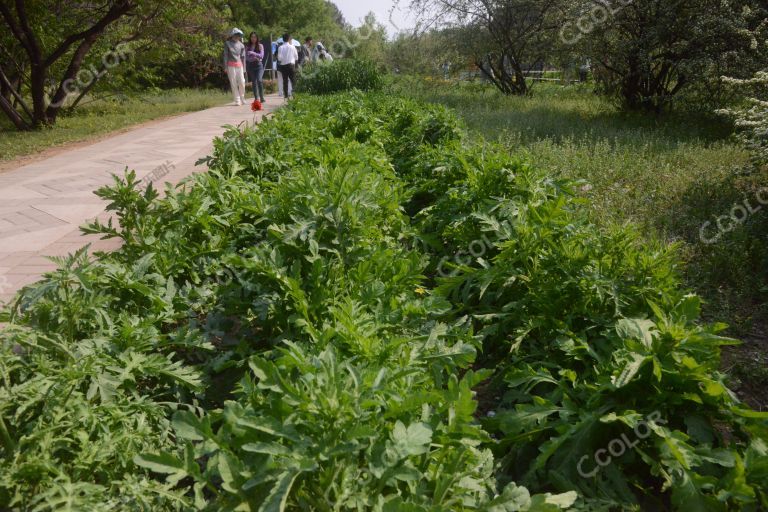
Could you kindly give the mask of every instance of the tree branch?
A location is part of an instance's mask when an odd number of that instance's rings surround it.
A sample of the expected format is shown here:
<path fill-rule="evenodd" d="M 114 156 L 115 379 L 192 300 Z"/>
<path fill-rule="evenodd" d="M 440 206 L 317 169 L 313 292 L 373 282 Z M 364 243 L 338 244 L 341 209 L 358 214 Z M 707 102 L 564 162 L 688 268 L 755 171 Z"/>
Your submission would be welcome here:
<path fill-rule="evenodd" d="M 0 108 L 6 115 L 16 127 L 19 131 L 25 131 L 31 129 L 31 125 L 24 120 L 19 114 L 16 109 L 12 106 L 8 99 L 0 95 Z"/>
<path fill-rule="evenodd" d="M 20 42 L 29 55 L 32 55 L 32 50 L 25 38 L 23 31 L 16 22 L 8 6 L 1 2 L 0 3 L 0 13 L 16 39 Z"/>
<path fill-rule="evenodd" d="M 66 87 L 67 83 L 75 78 L 80 68 L 85 57 L 107 26 L 120 18 L 129 12 L 136 5 L 129 1 L 123 1 L 119 6 L 115 6 L 98 22 L 88 30 L 81 33 L 87 33 L 87 36 L 82 41 L 76 50 L 58 87 L 51 99 L 51 102 L 46 111 L 46 115 L 50 118 L 54 118 L 61 107 L 68 94 Z M 46 61 L 51 60 L 52 55 Z"/>
<path fill-rule="evenodd" d="M 2 66 L 0 66 L 0 80 L 9 90 L 16 100 L 22 107 L 31 120 L 33 119 L 33 115 L 30 108 L 26 104 L 21 96 L 3 71 Z"/>
<path fill-rule="evenodd" d="M 64 40 L 45 60 L 45 66 L 49 67 L 65 54 L 73 44 L 78 41 L 87 39 L 101 34 L 107 26 L 129 12 L 137 5 L 130 0 L 122 0 L 120 3 L 113 5 L 105 15 L 101 19 L 88 29 L 76 34 L 71 35 Z"/>
<path fill-rule="evenodd" d="M 39 65 L 41 58 L 41 52 L 36 38 L 30 26 L 26 11 L 26 8 L 24 0 L 16 0 L 16 10 L 21 25 L 21 29 L 25 35 L 28 43 L 29 53 L 33 65 Z"/>

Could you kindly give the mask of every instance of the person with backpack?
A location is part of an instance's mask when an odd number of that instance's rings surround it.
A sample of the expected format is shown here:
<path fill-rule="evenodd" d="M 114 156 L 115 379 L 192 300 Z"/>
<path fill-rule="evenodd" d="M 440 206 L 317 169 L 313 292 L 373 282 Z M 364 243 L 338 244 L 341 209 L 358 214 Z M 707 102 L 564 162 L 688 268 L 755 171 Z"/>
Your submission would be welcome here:
<path fill-rule="evenodd" d="M 264 48 L 260 41 L 258 36 L 255 32 L 251 32 L 248 43 L 246 46 L 246 69 L 249 80 L 252 84 L 255 99 L 260 100 L 261 103 L 265 103 L 263 79 L 264 69 L 263 63 L 264 57 Z"/>
<path fill-rule="evenodd" d="M 321 42 L 317 42 L 315 46 L 315 55 L 314 61 L 324 63 L 329 63 L 333 61 L 333 57 L 327 50 Z"/>
<path fill-rule="evenodd" d="M 299 57 L 299 62 L 298 60 L 299 67 L 310 64 L 311 60 L 313 41 L 312 37 L 306 37 L 303 45 L 298 49 Z"/>
<path fill-rule="evenodd" d="M 292 91 L 295 85 L 296 68 L 299 58 L 298 52 L 293 43 L 293 40 L 290 34 L 286 33 L 283 37 L 283 44 L 279 47 L 277 52 L 278 68 L 282 77 L 283 87 L 286 99 L 292 98 Z"/>
<path fill-rule="evenodd" d="M 240 106 L 246 103 L 245 96 L 245 80 L 244 71 L 246 63 L 245 45 L 242 42 L 243 32 L 237 28 L 233 28 L 224 46 L 224 50 L 222 55 L 224 67 L 227 73 L 234 99 L 234 105 Z"/>

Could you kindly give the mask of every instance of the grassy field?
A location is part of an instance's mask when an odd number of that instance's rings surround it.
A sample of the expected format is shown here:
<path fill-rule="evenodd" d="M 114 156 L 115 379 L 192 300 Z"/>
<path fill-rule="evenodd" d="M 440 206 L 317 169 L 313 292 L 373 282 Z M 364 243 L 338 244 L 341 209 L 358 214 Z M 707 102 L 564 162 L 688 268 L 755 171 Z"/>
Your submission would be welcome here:
<path fill-rule="evenodd" d="M 180 113 L 200 110 L 225 103 L 230 99 L 228 94 L 218 91 L 192 90 L 174 90 L 123 98 L 110 98 L 84 103 L 70 114 L 60 116 L 54 127 L 32 132 L 17 132 L 5 118 L 0 119 L 0 163 L 17 157 L 36 153 L 44 149 L 74 142 L 84 141 L 124 128 L 150 120 Z"/>
<path fill-rule="evenodd" d="M 768 293 L 768 209 L 758 201 L 768 196 L 759 189 L 767 182 L 768 171 L 749 170 L 749 155 L 731 138 L 732 128 L 726 120 L 712 116 L 678 114 L 659 117 L 623 113 L 612 102 L 594 94 L 588 85 L 563 86 L 537 83 L 531 98 L 505 97 L 488 86 L 442 82 L 428 84 L 408 82 L 397 87 L 405 93 L 455 108 L 472 131 L 501 144 L 548 173 L 584 181 L 579 189 L 598 225 L 631 222 L 638 225 L 647 238 L 676 243 L 685 264 L 681 271 L 688 285 L 707 300 L 706 316 L 712 321 L 723 321 L 731 325 L 730 333 L 747 341 L 730 355 L 725 364 L 757 406 L 768 406 L 766 361 L 768 352 L 766 301 Z M 720 234 L 715 219 L 733 214 L 738 218 L 746 217 L 745 222 L 720 221 L 729 232 Z"/>

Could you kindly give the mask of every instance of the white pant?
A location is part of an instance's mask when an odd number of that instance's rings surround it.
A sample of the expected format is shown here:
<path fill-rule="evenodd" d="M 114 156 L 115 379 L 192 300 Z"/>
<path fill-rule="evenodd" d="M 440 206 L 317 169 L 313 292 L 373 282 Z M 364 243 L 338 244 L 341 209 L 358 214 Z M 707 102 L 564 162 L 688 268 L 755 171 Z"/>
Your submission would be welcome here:
<path fill-rule="evenodd" d="M 283 89 L 283 82 L 282 73 L 278 71 L 277 73 L 278 91 L 278 92 L 280 96 L 284 96 Z M 291 82 L 289 80 L 289 92 L 288 96 L 291 96 L 293 92 L 293 86 Z"/>
<path fill-rule="evenodd" d="M 227 72 L 231 88 L 235 103 L 245 103 L 245 86 L 244 67 L 227 66 Z"/>

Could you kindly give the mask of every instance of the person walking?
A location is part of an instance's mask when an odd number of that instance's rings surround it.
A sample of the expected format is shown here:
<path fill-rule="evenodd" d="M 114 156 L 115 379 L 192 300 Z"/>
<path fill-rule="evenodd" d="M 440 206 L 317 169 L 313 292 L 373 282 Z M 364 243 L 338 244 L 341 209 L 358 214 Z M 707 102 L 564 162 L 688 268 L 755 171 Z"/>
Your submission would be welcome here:
<path fill-rule="evenodd" d="M 264 48 L 255 32 L 251 32 L 248 43 L 246 46 L 246 69 L 250 83 L 252 83 L 254 98 L 263 103 L 265 102 L 263 80 L 264 68 L 263 64 L 264 58 Z"/>
<path fill-rule="evenodd" d="M 295 80 L 296 64 L 298 60 L 298 53 L 293 43 L 293 40 L 290 34 L 286 33 L 283 37 L 283 43 L 278 49 L 278 68 L 282 76 L 283 84 L 283 89 L 286 95 L 286 99 L 292 98 L 292 93 L 295 86 Z"/>
<path fill-rule="evenodd" d="M 299 61 L 302 65 L 306 64 L 310 64 L 312 62 L 313 46 L 313 37 L 306 37 L 303 45 L 299 49 Z"/>
<path fill-rule="evenodd" d="M 315 46 L 315 50 L 316 56 L 314 60 L 317 62 L 328 63 L 333 62 L 333 57 L 324 46 L 321 42 L 317 42 Z"/>
<path fill-rule="evenodd" d="M 234 105 L 240 106 L 246 102 L 245 97 L 245 81 L 244 72 L 246 61 L 245 46 L 242 42 L 243 32 L 237 28 L 233 28 L 224 46 L 223 57 L 223 63 L 228 76 L 234 100 Z"/>
<path fill-rule="evenodd" d="M 281 70 L 279 56 L 279 49 L 284 43 L 283 37 L 280 37 L 272 46 L 273 61 L 274 67 L 277 75 L 278 95 L 283 98 L 285 95 L 283 88 L 284 83 L 283 76 Z M 289 87 L 288 96 L 292 95 L 292 90 Z"/>
<path fill-rule="evenodd" d="M 579 66 L 579 82 L 586 82 L 588 78 L 589 73 L 591 69 L 591 63 L 590 59 L 586 59 L 584 63 Z"/>

